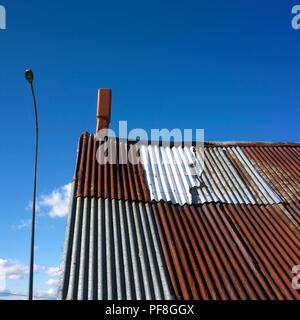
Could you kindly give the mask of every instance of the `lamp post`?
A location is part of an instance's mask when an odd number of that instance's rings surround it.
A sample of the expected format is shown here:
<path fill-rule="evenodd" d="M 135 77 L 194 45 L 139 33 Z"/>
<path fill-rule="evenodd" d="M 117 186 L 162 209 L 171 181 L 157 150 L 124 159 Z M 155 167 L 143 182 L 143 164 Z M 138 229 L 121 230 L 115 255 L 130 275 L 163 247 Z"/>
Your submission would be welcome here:
<path fill-rule="evenodd" d="M 35 232 L 36 209 L 36 181 L 37 173 L 38 151 L 38 140 L 39 136 L 38 135 L 39 131 L 38 124 L 38 117 L 36 99 L 33 85 L 34 75 L 31 70 L 25 70 L 25 79 L 29 82 L 31 89 L 34 104 L 35 122 L 36 135 L 35 138 L 35 148 L 34 171 L 34 179 L 33 194 L 32 217 L 31 239 L 30 250 L 30 255 L 29 278 L 29 283 L 28 300 L 33 300 L 33 287 L 34 265 L 34 254 Z"/>

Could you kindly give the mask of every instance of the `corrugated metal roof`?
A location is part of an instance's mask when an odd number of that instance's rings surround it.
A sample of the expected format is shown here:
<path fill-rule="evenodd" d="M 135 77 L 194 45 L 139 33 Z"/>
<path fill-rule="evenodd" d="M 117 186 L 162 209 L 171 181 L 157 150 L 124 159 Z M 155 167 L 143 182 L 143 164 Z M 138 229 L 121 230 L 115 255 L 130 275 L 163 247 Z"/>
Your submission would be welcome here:
<path fill-rule="evenodd" d="M 141 164 L 133 165 L 126 159 L 123 164 L 120 158 L 131 150 L 129 145 L 125 142 L 117 142 L 109 140 L 111 153 L 116 153 L 116 164 L 107 163 L 105 164 L 99 164 L 97 160 L 97 154 L 99 146 L 99 142 L 95 139 L 94 135 L 83 133 L 80 138 L 78 148 L 77 162 L 74 179 L 78 182 L 77 197 L 97 197 L 137 201 L 150 201 L 149 191 L 147 189 L 147 185 L 144 178 L 144 171 Z M 108 157 L 113 157 L 115 154 L 109 154 Z"/>
<path fill-rule="evenodd" d="M 280 205 L 267 206 L 206 204 L 199 206 L 181 206 L 160 202 L 152 205 L 168 269 L 177 299 L 300 299 L 300 292 L 293 289 L 291 284 L 293 275 L 291 271 L 294 265 L 300 264 L 300 235 L 296 228 L 291 226 L 291 222 L 285 214 Z"/>
<path fill-rule="evenodd" d="M 281 199 L 266 182 L 247 158 L 241 148 L 221 148 L 217 147 L 211 148 L 206 148 L 204 154 L 199 152 L 198 148 L 194 154 L 193 148 L 181 147 L 161 147 L 149 145 L 140 147 L 140 153 L 147 180 L 147 185 L 149 189 L 152 200 L 158 201 L 162 200 L 180 204 L 194 204 L 211 202 L 215 202 L 239 204 L 267 204 L 280 203 Z M 199 170 L 194 170 L 194 166 L 199 167 Z"/>
<path fill-rule="evenodd" d="M 253 146 L 244 144 L 231 146 L 213 144 L 209 143 L 205 147 L 204 156 L 199 148 L 194 153 L 194 147 L 165 147 L 154 145 L 141 145 L 139 150 L 142 164 L 131 164 L 128 160 L 123 163 L 119 160 L 119 155 L 130 149 L 130 143 L 110 140 L 111 150 L 115 148 L 117 164 L 98 164 L 96 157 L 99 144 L 93 135 L 83 134 L 80 139 L 77 165 L 75 175 L 75 179 L 78 183 L 77 197 L 85 196 L 148 202 L 152 200 L 158 201 L 162 200 L 180 204 L 193 204 L 216 202 L 232 204 L 274 204 L 299 201 L 300 197 L 300 146 L 296 145 L 286 146 L 269 145 Z"/>
<path fill-rule="evenodd" d="M 269 147 L 251 147 L 243 148 L 245 153 L 252 163 L 266 180 L 271 187 L 287 202 L 296 202 L 300 200 L 300 147 L 286 147 L 282 146 L 269 148 Z"/>
<path fill-rule="evenodd" d="M 72 198 L 66 236 L 63 275 L 61 290 L 61 299 L 169 299 L 173 297 L 183 299 L 300 299 L 300 292 L 292 288 L 292 268 L 300 263 L 300 144 L 262 143 L 205 143 L 204 150 L 185 146 L 166 147 L 156 144 L 142 144 L 138 153 L 142 161 L 136 165 L 124 160 L 124 155 L 130 148 L 132 142 L 110 139 L 111 152 L 116 154 L 117 163 L 98 164 L 97 159 L 99 145 L 94 136 L 86 133 L 80 137 Z"/>
<path fill-rule="evenodd" d="M 60 298 L 77 300 L 86 299 L 92 300 L 96 299 L 103 300 L 160 299 L 172 299 L 174 296 L 172 292 L 153 215 L 149 204 L 118 200 L 98 198 L 89 198 L 75 197 L 75 189 L 71 204 L 65 244 L 63 275 Z"/>
<path fill-rule="evenodd" d="M 297 203 L 293 203 L 287 204 L 286 203 L 285 208 L 291 216 L 293 220 L 295 220 L 297 222 L 299 230 L 300 230 L 300 204 L 299 202 Z"/>
<path fill-rule="evenodd" d="M 77 192 L 74 188 L 66 236 L 61 299 L 170 299 L 174 297 L 187 300 L 192 299 L 300 299 L 300 292 L 293 289 L 291 284 L 293 276 L 292 267 L 300 263 L 300 230 L 296 220 L 287 214 L 293 210 L 299 214 L 299 206 L 286 208 L 283 204 L 266 206 L 219 204 L 187 205 L 182 206 L 164 202 L 140 203 L 129 201 L 74 196 Z"/>

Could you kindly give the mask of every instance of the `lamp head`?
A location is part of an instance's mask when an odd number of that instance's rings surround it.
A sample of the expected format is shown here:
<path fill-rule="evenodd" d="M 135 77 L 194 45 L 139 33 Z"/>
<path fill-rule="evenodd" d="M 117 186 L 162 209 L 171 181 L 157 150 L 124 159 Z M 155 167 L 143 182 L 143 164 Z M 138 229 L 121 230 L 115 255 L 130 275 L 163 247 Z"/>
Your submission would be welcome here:
<path fill-rule="evenodd" d="M 25 72 L 25 77 L 27 81 L 31 84 L 32 84 L 34 79 L 34 75 L 32 71 L 33 70 L 27 69 Z"/>

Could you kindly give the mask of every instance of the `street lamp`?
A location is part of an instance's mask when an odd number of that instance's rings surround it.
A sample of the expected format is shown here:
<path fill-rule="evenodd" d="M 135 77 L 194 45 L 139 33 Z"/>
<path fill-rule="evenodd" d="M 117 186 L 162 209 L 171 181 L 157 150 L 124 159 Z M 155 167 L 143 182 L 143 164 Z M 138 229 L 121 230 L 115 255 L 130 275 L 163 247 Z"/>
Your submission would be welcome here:
<path fill-rule="evenodd" d="M 30 251 L 30 255 L 29 278 L 29 283 L 28 300 L 33 300 L 33 287 L 34 265 L 34 254 L 35 232 L 36 209 L 36 181 L 37 173 L 38 151 L 38 135 L 39 131 L 38 124 L 38 115 L 37 110 L 36 99 L 33 85 L 34 75 L 31 70 L 25 70 L 25 78 L 29 83 L 31 88 L 34 105 L 35 119 L 36 134 L 35 147 L 34 172 L 34 181 L 33 194 L 32 217 L 31 240 Z"/>

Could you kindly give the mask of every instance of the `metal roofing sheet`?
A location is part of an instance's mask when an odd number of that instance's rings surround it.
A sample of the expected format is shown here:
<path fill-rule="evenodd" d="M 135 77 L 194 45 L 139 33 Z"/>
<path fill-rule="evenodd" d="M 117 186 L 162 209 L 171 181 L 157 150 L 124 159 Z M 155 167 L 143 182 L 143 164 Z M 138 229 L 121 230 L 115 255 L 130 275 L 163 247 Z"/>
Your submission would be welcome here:
<path fill-rule="evenodd" d="M 251 146 L 246 148 L 242 148 L 247 156 L 258 171 L 265 179 L 272 188 L 287 202 L 296 202 L 300 200 L 300 147 L 289 147 L 281 146 L 269 148 L 270 147 L 254 147 Z"/>
<path fill-rule="evenodd" d="M 94 136 L 85 133 L 80 138 L 71 205 L 66 234 L 63 274 L 60 297 L 64 299 L 170 299 L 174 297 L 183 299 L 300 299 L 300 292 L 292 288 L 292 268 L 300 263 L 300 183 L 300 144 L 237 144 L 207 143 L 203 151 L 193 147 L 181 146 L 168 147 L 144 144 L 138 151 L 143 163 L 137 164 L 119 161 L 129 149 L 129 143 L 120 141 L 110 141 L 111 147 L 115 147 L 117 163 L 100 165 L 96 159 L 99 145 Z"/>
<path fill-rule="evenodd" d="M 193 153 L 193 147 L 189 148 L 185 147 L 161 147 L 149 145 L 150 146 L 141 145 L 140 152 L 143 166 L 146 174 L 147 184 L 152 200 L 158 201 L 162 200 L 180 204 L 194 204 L 210 202 L 216 202 L 238 204 L 267 204 L 280 203 L 282 200 L 273 190 L 258 172 L 239 147 L 233 148 L 221 148 L 217 147 L 205 149 L 204 154 L 198 149 Z M 198 170 L 194 169 L 198 166 Z"/>
<path fill-rule="evenodd" d="M 93 135 L 86 134 L 82 134 L 79 141 L 75 179 L 78 183 L 77 196 L 101 197 L 106 198 L 148 202 L 150 199 L 149 192 L 144 177 L 144 171 L 141 164 L 131 164 L 124 155 L 131 150 L 129 146 L 126 142 L 120 142 L 116 143 L 112 140 L 109 140 L 111 153 L 108 155 L 108 159 L 116 156 L 116 163 L 114 164 L 108 162 L 105 164 L 99 164 L 97 160 L 97 155 L 99 144 Z M 125 161 L 120 161 L 121 157 L 124 156 Z"/>
<path fill-rule="evenodd" d="M 200 148 L 194 151 L 194 147 L 168 147 L 144 144 L 139 148 L 140 163 L 132 165 L 129 161 L 121 162 L 119 156 L 131 150 L 128 142 L 110 140 L 111 149 L 115 149 L 117 163 L 98 164 L 97 159 L 97 152 L 99 145 L 94 136 L 84 133 L 80 139 L 75 178 L 78 183 L 77 196 L 82 197 L 88 196 L 92 197 L 149 202 L 153 200 L 158 201 L 170 201 L 175 204 L 197 204 L 215 202 L 234 204 L 273 204 L 285 202 L 296 202 L 300 200 L 300 148 L 298 144 L 294 145 L 260 145 L 254 144 L 228 145 L 206 144 L 204 154 Z"/>
<path fill-rule="evenodd" d="M 292 288 L 292 269 L 294 265 L 298 265 L 300 260 L 300 234 L 285 214 L 281 205 L 261 206 L 254 205 L 206 204 L 199 206 L 180 206 L 163 202 L 151 203 L 157 225 L 170 277 L 177 299 L 300 299 L 300 292 Z"/>
<path fill-rule="evenodd" d="M 66 235 L 62 284 L 60 292 L 60 299 L 171 299 L 175 297 L 179 299 L 300 299 L 300 292 L 292 288 L 292 267 L 300 263 L 300 230 L 297 218 L 300 208 L 298 204 L 286 205 L 243 205 L 221 204 L 188 205 L 180 206 L 165 202 L 140 203 L 136 202 L 101 198 L 77 197 L 74 187 Z"/>
<path fill-rule="evenodd" d="M 60 295 L 60 299 L 85 300 L 127 300 L 136 299 L 140 300 L 149 299 L 170 299 L 174 297 L 171 288 L 150 204 L 146 204 L 112 199 L 75 197 L 75 189 L 73 195 L 66 234 L 63 273 Z"/>
<path fill-rule="evenodd" d="M 299 231 L 300 229 L 300 204 L 299 202 L 297 203 L 291 203 L 287 204 L 284 206 L 286 210 L 288 215 L 291 215 L 291 217 L 298 225 Z"/>

